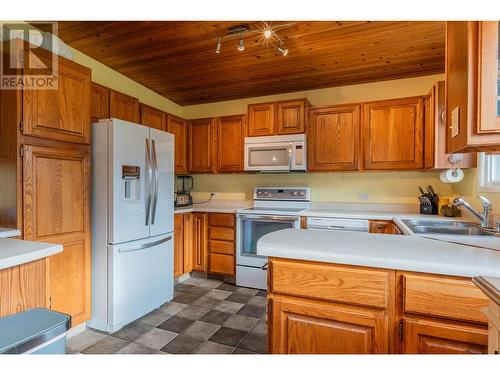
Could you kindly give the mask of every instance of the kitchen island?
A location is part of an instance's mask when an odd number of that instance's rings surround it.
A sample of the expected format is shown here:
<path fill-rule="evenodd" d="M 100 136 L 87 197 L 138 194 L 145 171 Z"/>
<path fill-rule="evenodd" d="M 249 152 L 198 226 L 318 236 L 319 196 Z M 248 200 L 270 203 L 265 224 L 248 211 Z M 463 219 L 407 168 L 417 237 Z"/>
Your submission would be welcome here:
<path fill-rule="evenodd" d="M 63 251 L 63 247 L 57 244 L 28 241 L 5 238 L 0 238 L 0 317 L 9 315 L 30 308 L 47 306 L 47 283 L 46 258 Z"/>
<path fill-rule="evenodd" d="M 471 277 L 481 275 L 500 276 L 500 252 L 414 236 L 383 235 L 364 233 L 303 230 L 283 230 L 263 236 L 257 246 L 258 255 L 269 256 L 268 275 L 268 309 L 269 349 L 271 353 L 428 353 L 487 353 L 487 318 L 480 310 L 488 304 L 488 299 L 471 281 Z"/>

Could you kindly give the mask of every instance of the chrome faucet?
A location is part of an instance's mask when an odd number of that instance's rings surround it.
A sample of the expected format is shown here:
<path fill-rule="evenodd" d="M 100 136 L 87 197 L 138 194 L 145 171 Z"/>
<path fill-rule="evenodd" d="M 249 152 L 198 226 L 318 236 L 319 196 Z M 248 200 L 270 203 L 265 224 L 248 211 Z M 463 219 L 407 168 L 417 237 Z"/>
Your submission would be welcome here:
<path fill-rule="evenodd" d="M 483 228 L 490 228 L 490 220 L 492 205 L 490 201 L 486 198 L 482 196 L 477 197 L 482 201 L 483 205 L 483 213 L 476 210 L 471 206 L 461 197 L 456 198 L 452 203 L 454 206 L 459 207 L 463 206 L 465 208 L 480 220 L 481 222 L 480 226 Z"/>

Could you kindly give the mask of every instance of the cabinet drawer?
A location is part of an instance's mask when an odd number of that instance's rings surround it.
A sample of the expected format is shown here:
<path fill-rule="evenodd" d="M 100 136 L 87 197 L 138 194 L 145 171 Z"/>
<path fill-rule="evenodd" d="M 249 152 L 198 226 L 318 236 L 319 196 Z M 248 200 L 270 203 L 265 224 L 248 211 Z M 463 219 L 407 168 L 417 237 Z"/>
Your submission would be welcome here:
<path fill-rule="evenodd" d="M 235 250 L 235 246 L 234 242 L 225 241 L 211 240 L 210 243 L 210 252 L 213 253 L 223 254 L 230 255 L 234 255 Z"/>
<path fill-rule="evenodd" d="M 210 230 L 210 239 L 229 241 L 234 241 L 235 237 L 235 232 L 233 228 L 217 227 L 211 227 Z"/>
<path fill-rule="evenodd" d="M 404 311 L 408 313 L 414 313 L 461 320 L 486 323 L 486 318 L 479 310 L 488 304 L 488 299 L 470 280 L 464 279 L 459 279 L 431 276 L 409 275 L 404 273 L 403 278 L 404 292 Z"/>
<path fill-rule="evenodd" d="M 232 276 L 235 274 L 235 270 L 234 257 L 230 255 L 214 254 L 210 254 L 209 272 L 222 274 Z"/>
<path fill-rule="evenodd" d="M 270 263 L 271 281 L 272 279 L 271 291 L 275 293 L 338 302 L 369 306 L 379 308 L 386 308 L 389 303 L 389 291 L 392 271 L 382 270 L 368 270 L 363 268 L 332 265 L 321 263 L 315 263 L 272 259 Z"/>
<path fill-rule="evenodd" d="M 233 227 L 234 229 L 235 223 L 235 215 L 231 214 L 210 214 L 210 225 L 213 226 Z"/>

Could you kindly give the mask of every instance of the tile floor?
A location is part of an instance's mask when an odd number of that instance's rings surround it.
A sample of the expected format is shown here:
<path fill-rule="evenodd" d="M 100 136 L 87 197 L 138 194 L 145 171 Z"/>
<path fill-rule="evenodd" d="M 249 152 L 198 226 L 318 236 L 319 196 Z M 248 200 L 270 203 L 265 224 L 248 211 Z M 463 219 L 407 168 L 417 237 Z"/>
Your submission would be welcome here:
<path fill-rule="evenodd" d="M 176 285 L 174 299 L 147 315 L 131 323 L 112 335 L 108 335 L 90 329 L 69 339 L 67 343 L 69 353 L 98 354 L 255 354 L 267 354 L 266 291 L 239 287 L 211 279 L 192 278 Z"/>

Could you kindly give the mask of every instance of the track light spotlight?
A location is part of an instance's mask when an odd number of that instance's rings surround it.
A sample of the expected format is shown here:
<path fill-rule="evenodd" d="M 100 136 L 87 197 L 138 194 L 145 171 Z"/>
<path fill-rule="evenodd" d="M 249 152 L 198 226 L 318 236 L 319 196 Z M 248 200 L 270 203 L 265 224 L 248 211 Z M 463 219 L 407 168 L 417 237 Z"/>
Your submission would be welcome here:
<path fill-rule="evenodd" d="M 288 49 L 284 48 L 280 46 L 278 46 L 277 49 L 283 56 L 287 56 L 288 52 Z"/>
<path fill-rule="evenodd" d="M 218 54 L 220 54 L 221 48 L 221 38 L 218 38 L 217 45 L 216 43 L 216 48 L 215 52 Z"/>
<path fill-rule="evenodd" d="M 245 47 L 244 48 L 244 43 L 242 34 L 240 34 L 240 38 L 239 43 L 237 48 L 240 52 L 244 51 Z"/>

